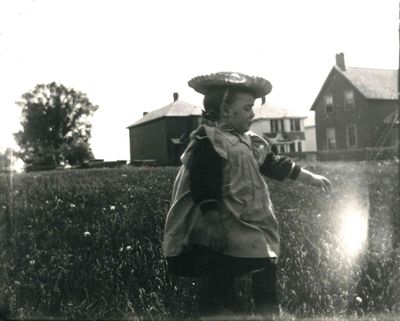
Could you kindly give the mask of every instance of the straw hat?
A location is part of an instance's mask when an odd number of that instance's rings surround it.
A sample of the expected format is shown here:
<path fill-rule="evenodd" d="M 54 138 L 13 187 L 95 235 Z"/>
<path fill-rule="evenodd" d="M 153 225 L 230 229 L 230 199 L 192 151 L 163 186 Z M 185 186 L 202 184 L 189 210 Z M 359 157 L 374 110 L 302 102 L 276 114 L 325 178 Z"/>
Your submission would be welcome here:
<path fill-rule="evenodd" d="M 270 82 L 264 78 L 251 76 L 236 72 L 219 72 L 212 74 L 194 77 L 188 83 L 189 86 L 198 92 L 205 95 L 216 87 L 231 87 L 242 88 L 249 91 L 253 94 L 255 98 L 263 97 L 270 93 L 272 86 Z"/>

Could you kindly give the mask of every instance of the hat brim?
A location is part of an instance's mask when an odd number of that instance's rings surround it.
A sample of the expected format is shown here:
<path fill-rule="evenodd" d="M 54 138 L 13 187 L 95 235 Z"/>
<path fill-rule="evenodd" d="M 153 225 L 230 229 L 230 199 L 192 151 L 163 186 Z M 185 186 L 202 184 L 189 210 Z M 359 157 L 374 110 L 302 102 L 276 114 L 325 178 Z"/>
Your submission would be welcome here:
<path fill-rule="evenodd" d="M 191 79 L 188 83 L 189 86 L 198 92 L 205 95 L 214 89 L 218 87 L 232 87 L 239 88 L 243 89 L 252 93 L 255 98 L 263 97 L 270 93 L 272 89 L 271 83 L 267 80 L 261 77 L 256 77 L 234 72 L 221 72 L 212 74 L 208 75 L 200 76 Z"/>

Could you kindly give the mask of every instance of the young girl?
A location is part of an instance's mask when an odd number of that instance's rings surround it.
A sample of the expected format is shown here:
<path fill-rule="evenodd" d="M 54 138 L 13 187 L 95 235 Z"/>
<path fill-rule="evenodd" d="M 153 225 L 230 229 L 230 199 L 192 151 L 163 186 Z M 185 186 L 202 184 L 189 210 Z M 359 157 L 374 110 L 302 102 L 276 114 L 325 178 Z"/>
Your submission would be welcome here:
<path fill-rule="evenodd" d="M 263 176 L 282 181 L 288 178 L 329 190 L 331 185 L 329 180 L 299 167 L 287 157 L 280 157 L 271 152 L 268 143 L 260 137 L 248 132 L 254 115 L 252 108 L 255 100 L 268 94 L 272 88 L 268 80 L 237 73 L 222 72 L 205 76 L 196 77 L 189 81 L 189 85 L 197 91 L 205 95 L 204 104 L 206 122 L 198 127 L 191 135 L 191 141 L 181 158 L 183 164 L 179 171 L 174 184 L 171 207 L 168 213 L 166 221 L 163 247 L 170 271 L 177 276 L 202 277 L 202 288 L 199 298 L 199 306 L 202 314 L 207 315 L 234 312 L 235 301 L 234 278 L 239 275 L 252 272 L 253 295 L 256 310 L 264 316 L 279 312 L 276 294 L 276 260 L 279 254 L 278 224 L 274 214 L 268 187 Z"/>

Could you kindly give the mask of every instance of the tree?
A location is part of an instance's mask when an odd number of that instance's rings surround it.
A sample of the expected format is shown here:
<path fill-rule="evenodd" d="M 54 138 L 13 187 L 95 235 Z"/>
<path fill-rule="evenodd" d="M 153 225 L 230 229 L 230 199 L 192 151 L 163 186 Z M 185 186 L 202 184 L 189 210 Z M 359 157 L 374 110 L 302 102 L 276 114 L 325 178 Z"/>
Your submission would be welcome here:
<path fill-rule="evenodd" d="M 11 157 L 12 153 L 12 150 L 8 148 L 4 153 L 0 152 L 0 173 L 3 172 L 9 172 L 11 169 L 11 165 L 12 161 Z"/>
<path fill-rule="evenodd" d="M 59 165 L 66 161 L 71 165 L 75 165 L 94 158 L 90 147 L 89 140 L 91 136 L 91 125 L 88 120 L 99 107 L 92 104 L 86 95 L 73 89 L 68 88 L 61 84 L 53 82 L 49 84 L 39 84 L 33 90 L 22 95 L 22 100 L 16 103 L 22 107 L 22 130 L 14 134 L 16 140 L 21 149 L 18 154 L 27 165 L 39 165 L 52 166 Z"/>

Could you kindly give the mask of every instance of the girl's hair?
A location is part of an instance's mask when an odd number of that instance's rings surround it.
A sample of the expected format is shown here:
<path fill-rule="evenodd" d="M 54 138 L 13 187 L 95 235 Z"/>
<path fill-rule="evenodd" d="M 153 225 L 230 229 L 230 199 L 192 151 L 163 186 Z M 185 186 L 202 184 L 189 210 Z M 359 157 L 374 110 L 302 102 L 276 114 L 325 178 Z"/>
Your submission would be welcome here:
<path fill-rule="evenodd" d="M 234 100 L 236 94 L 240 92 L 247 92 L 252 93 L 243 88 L 220 86 L 222 87 L 217 87 L 210 91 L 205 95 L 203 100 L 203 104 L 205 111 L 203 114 L 203 119 L 213 122 L 217 122 L 220 116 L 220 111 L 222 104 L 231 104 Z"/>

